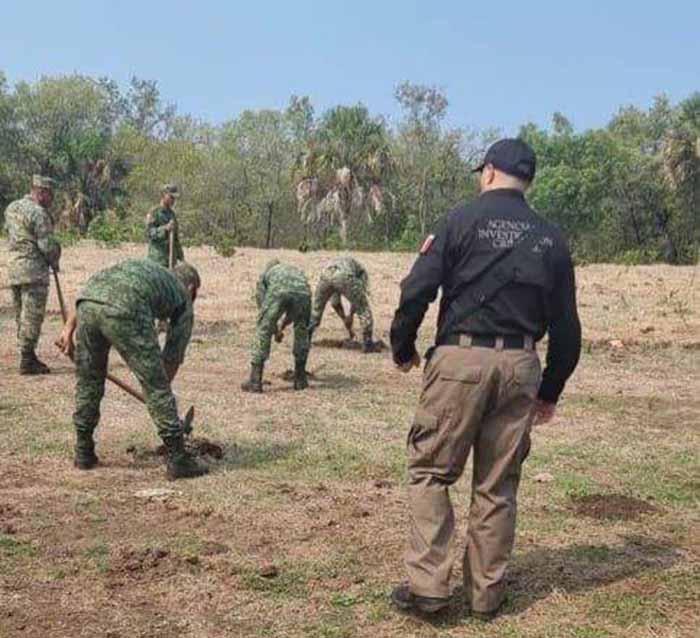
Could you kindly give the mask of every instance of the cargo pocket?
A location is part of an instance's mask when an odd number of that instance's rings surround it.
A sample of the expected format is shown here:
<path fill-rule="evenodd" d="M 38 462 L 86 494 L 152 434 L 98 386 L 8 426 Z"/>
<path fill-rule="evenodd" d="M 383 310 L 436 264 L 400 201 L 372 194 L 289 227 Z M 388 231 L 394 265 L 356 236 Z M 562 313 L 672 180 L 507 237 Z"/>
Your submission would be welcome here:
<path fill-rule="evenodd" d="M 431 460 L 435 447 L 438 424 L 438 418 L 423 409 L 418 408 L 415 414 L 412 426 L 408 433 L 407 444 L 409 455 L 415 460 L 419 459 L 424 462 L 428 462 Z"/>
<path fill-rule="evenodd" d="M 538 357 L 531 360 L 516 363 L 513 369 L 513 381 L 515 385 L 519 387 L 527 394 L 534 397 L 538 391 L 541 380 L 541 367 Z"/>
<path fill-rule="evenodd" d="M 457 381 L 469 384 L 477 384 L 481 381 L 482 371 L 481 367 L 473 366 L 468 366 L 460 369 L 441 371 L 440 378 L 446 381 Z"/>

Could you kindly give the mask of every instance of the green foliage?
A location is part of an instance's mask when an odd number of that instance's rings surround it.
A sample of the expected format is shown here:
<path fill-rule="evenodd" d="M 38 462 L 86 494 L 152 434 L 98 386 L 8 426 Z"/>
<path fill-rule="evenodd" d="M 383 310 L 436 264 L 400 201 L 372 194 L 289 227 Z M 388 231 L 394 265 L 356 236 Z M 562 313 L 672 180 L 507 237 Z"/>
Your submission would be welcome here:
<path fill-rule="evenodd" d="M 105 215 L 101 215 L 92 221 L 88 230 L 87 237 L 103 244 L 107 247 L 115 247 L 119 245 L 123 242 L 143 241 L 144 232 L 142 224 L 135 224 L 123 219 L 111 220 Z"/>
<path fill-rule="evenodd" d="M 247 110 L 217 127 L 177 113 L 174 106 L 163 102 L 156 81 L 133 78 L 124 90 L 112 80 L 78 75 L 43 77 L 34 83 L 20 82 L 12 87 L 0 71 L 0 210 L 27 191 L 31 173 L 42 171 L 61 183 L 55 206 L 63 238 L 70 243 L 83 235 L 110 245 L 124 241 L 143 241 L 143 218 L 158 201 L 161 183 L 176 182 L 184 195 L 177 210 L 184 242 L 212 244 L 222 255 L 232 256 L 235 244 L 277 247 L 393 249 L 414 251 L 446 211 L 476 196 L 477 185 L 470 173 L 498 132 L 455 129 L 446 124 L 449 102 L 444 92 L 435 87 L 405 82 L 397 86 L 394 94 L 403 114 L 394 125 L 361 104 L 334 106 L 317 116 L 308 96 L 292 96 L 286 109 Z M 690 263 L 697 260 L 700 241 L 700 92 L 676 104 L 661 94 L 648 109 L 621 107 L 607 127 L 578 133 L 563 113 L 554 113 L 550 128 L 525 124 L 519 133 L 536 148 L 539 172 L 528 197 L 540 214 L 559 225 L 571 242 L 577 262 L 609 261 L 626 264 L 655 262 Z"/>
<path fill-rule="evenodd" d="M 230 235 L 222 234 L 216 238 L 214 245 L 216 252 L 222 256 L 227 258 L 235 256 L 236 251 L 236 245 L 235 238 Z"/>

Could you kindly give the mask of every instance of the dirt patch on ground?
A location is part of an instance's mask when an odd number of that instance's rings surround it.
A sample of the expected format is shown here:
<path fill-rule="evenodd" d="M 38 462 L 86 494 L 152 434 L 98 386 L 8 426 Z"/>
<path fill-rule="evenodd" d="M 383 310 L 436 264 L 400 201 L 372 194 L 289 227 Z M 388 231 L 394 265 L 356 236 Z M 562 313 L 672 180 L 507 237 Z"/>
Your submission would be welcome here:
<path fill-rule="evenodd" d="M 185 448 L 190 454 L 200 457 L 207 457 L 218 460 L 223 459 L 225 452 L 225 445 L 212 441 L 203 437 L 190 437 L 185 440 Z M 156 457 L 164 457 L 168 454 L 165 445 L 161 445 L 154 449 L 144 448 L 133 446 L 127 448 L 127 453 L 131 454 L 137 459 L 150 459 Z"/>
<path fill-rule="evenodd" d="M 349 339 L 335 339 L 323 338 L 325 339 L 320 339 L 313 342 L 313 347 L 329 348 L 362 351 L 363 347 L 362 343 L 358 341 Z M 388 349 L 387 345 L 382 339 L 374 343 L 378 351 L 384 351 Z"/>
<path fill-rule="evenodd" d="M 234 321 L 226 320 L 215 320 L 211 321 L 201 320 L 197 319 L 193 331 L 193 336 L 198 337 L 221 337 L 232 333 L 236 327 L 236 323 Z"/>
<path fill-rule="evenodd" d="M 288 369 L 285 371 L 277 375 L 280 379 L 284 380 L 289 382 L 294 381 L 294 370 Z M 312 379 L 316 379 L 317 375 L 313 372 L 307 371 L 308 378 Z"/>
<path fill-rule="evenodd" d="M 635 520 L 645 514 L 657 513 L 661 510 L 655 505 L 637 498 L 616 494 L 594 494 L 572 498 L 572 508 L 577 516 L 584 516 L 600 520 Z"/>

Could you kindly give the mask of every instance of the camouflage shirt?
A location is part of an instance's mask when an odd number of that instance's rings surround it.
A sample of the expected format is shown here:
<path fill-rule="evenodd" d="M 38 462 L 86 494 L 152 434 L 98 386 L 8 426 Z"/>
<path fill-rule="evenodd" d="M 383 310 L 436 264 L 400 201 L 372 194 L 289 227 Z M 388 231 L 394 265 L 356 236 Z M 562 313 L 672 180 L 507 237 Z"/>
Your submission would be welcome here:
<path fill-rule="evenodd" d="M 58 267 L 61 251 L 60 245 L 53 235 L 53 220 L 46 210 L 28 195 L 10 204 L 5 213 L 5 227 L 9 237 L 9 252 L 8 277 L 10 285 L 35 284 L 49 284 L 49 265 Z"/>
<path fill-rule="evenodd" d="M 362 264 L 351 256 L 344 256 L 334 259 L 325 266 L 323 274 L 341 274 L 349 278 L 355 279 L 361 282 L 362 286 L 366 289 L 368 285 L 368 273 Z"/>
<path fill-rule="evenodd" d="M 256 289 L 256 300 L 258 307 L 261 307 L 266 296 L 271 295 L 273 296 L 282 293 L 296 293 L 302 296 L 306 296 L 311 297 L 311 290 L 307 279 L 303 271 L 292 265 L 280 263 L 278 260 L 273 260 L 268 265 L 258 281 Z"/>
<path fill-rule="evenodd" d="M 194 320 L 193 308 L 189 294 L 173 274 L 168 270 L 147 259 L 125 261 L 97 273 L 91 277 L 78 297 L 77 302 L 92 301 L 110 307 L 110 316 L 126 319 L 141 320 L 152 327 L 155 320 L 171 320 L 163 355 L 165 361 L 181 364 L 190 339 Z"/>
<path fill-rule="evenodd" d="M 147 228 L 146 229 L 149 246 L 148 249 L 148 258 L 166 268 L 169 268 L 169 234 L 165 227 L 170 221 L 175 220 L 177 225 L 177 220 L 174 212 L 171 208 L 159 207 L 148 214 L 146 221 Z M 184 255 L 179 238 L 179 232 L 176 225 L 174 240 L 174 255 L 175 263 L 184 260 Z"/>

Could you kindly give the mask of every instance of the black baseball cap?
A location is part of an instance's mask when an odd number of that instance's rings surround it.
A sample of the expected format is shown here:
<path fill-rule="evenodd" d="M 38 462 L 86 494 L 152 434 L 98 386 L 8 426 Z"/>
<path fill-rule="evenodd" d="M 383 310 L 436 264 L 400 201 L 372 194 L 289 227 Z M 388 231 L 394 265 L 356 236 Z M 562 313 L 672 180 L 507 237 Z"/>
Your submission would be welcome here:
<path fill-rule="evenodd" d="M 533 149 L 525 142 L 518 138 L 505 138 L 494 143 L 487 151 L 483 161 L 473 172 L 481 172 L 487 164 L 491 164 L 496 168 L 506 173 L 530 182 L 534 179 L 536 168 L 536 157 Z"/>

